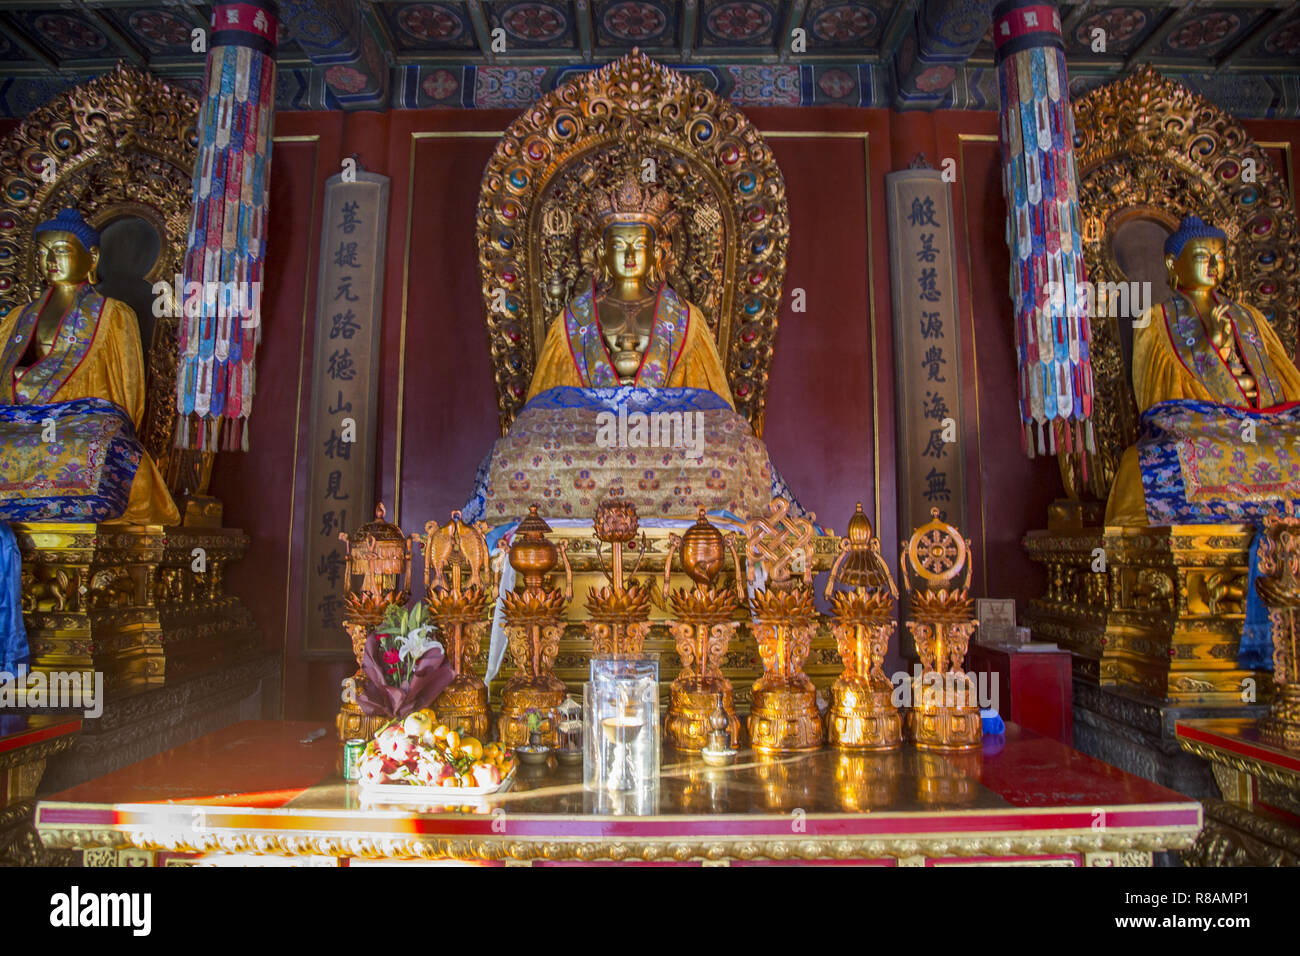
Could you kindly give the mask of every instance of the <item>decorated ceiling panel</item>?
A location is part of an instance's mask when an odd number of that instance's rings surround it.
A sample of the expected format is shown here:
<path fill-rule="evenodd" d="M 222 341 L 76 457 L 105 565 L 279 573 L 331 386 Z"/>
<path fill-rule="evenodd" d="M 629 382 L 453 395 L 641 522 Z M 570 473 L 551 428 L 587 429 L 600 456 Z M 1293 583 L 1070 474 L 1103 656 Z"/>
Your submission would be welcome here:
<path fill-rule="evenodd" d="M 715 89 L 756 102 L 893 106 L 897 108 L 996 107 L 989 0 L 281 0 L 279 101 L 290 108 L 384 108 L 527 103 L 570 72 L 599 65 L 639 47 L 667 63 L 707 72 Z M 1207 0 L 1175 4 L 1153 0 L 1061 0 L 1059 7 L 1073 85 L 1087 89 L 1148 62 L 1231 108 L 1227 98 L 1259 97 L 1259 115 L 1300 115 L 1300 5 L 1290 0 Z M 121 61 L 150 68 L 176 82 L 195 84 L 203 74 L 204 54 L 191 51 L 191 31 L 211 22 L 211 0 L 0 0 L 0 113 L 11 115 L 18 105 Z M 798 28 L 806 45 L 793 42 Z"/>

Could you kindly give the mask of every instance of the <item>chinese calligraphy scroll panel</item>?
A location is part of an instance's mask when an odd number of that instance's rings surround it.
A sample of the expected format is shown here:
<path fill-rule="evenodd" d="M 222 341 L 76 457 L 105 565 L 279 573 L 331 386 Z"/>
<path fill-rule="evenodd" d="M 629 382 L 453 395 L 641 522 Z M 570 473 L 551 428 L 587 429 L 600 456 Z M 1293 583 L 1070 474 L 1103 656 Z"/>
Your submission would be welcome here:
<path fill-rule="evenodd" d="M 345 181 L 341 173 L 328 180 L 325 194 L 312 377 L 308 489 L 304 581 L 304 651 L 308 657 L 351 656 L 351 644 L 341 625 L 345 584 L 345 550 L 338 533 L 349 532 L 373 514 L 380 334 L 389 179 L 359 170 Z"/>
<path fill-rule="evenodd" d="M 962 411 L 960 378 L 961 348 L 957 311 L 951 196 L 939 170 L 911 169 L 890 174 L 886 178 L 896 370 L 899 519 L 900 540 L 930 520 L 930 508 L 938 507 L 944 520 L 962 528 L 966 526 Z"/>

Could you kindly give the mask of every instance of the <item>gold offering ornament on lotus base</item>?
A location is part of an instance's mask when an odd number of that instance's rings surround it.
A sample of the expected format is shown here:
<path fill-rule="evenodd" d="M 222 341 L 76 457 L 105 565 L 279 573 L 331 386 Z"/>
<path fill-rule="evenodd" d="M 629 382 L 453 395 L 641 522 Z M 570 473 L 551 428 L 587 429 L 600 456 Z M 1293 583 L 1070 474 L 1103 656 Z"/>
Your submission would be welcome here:
<path fill-rule="evenodd" d="M 921 662 L 922 672 L 913 682 L 909 729 L 917 748 L 924 750 L 969 750 L 981 746 L 982 728 L 975 682 L 962 666 L 977 622 L 973 618 L 973 602 L 968 595 L 971 576 L 970 542 L 953 526 L 941 521 L 938 508 L 931 508 L 931 521 L 915 530 L 901 551 L 900 562 L 905 588 L 910 592 L 912 618 L 908 622 Z M 959 587 L 953 586 L 959 577 L 963 579 Z"/>
<path fill-rule="evenodd" d="M 634 504 L 627 500 L 610 497 L 598 503 L 593 522 L 594 534 L 598 542 L 596 556 L 610 585 L 589 592 L 586 605 L 590 618 L 584 623 L 596 656 L 624 655 L 633 657 L 641 655 L 645 639 L 649 631 L 650 587 L 634 580 L 649 545 L 643 532 L 636 563 L 628 577 L 624 570 L 624 547 L 637 539 L 638 518 Z M 605 543 L 611 546 L 612 558 L 609 570 L 603 564 L 602 547 Z"/>
<path fill-rule="evenodd" d="M 709 746 L 714 712 L 720 708 L 725 721 L 723 730 L 731 748 L 740 747 L 741 723 L 735 711 L 733 687 L 719 669 L 740 622 L 731 619 L 746 599 L 740 580 L 740 561 L 734 541 L 709 522 L 704 509 L 700 507 L 697 520 L 681 537 L 670 535 L 661 591 L 676 619 L 669 624 L 683 668 L 670 687 L 670 704 L 665 720 L 665 738 L 669 745 L 682 751 L 699 752 Z M 712 585 L 722 569 L 727 551 L 731 552 L 736 573 L 735 588 L 718 589 Z M 673 553 L 679 554 L 683 570 L 694 583 L 694 587 L 669 590 Z"/>
<path fill-rule="evenodd" d="M 485 523 L 466 525 L 461 521 L 461 512 L 453 511 L 449 525 L 440 527 L 434 520 L 426 523 L 423 551 L 425 598 L 430 616 L 436 623 L 447 660 L 456 672 L 454 680 L 434 701 L 433 708 L 441 721 L 462 736 L 485 740 L 490 733 L 491 719 L 487 685 L 473 670 L 489 623 L 488 614 L 496 591 L 497 577 L 493 570 Z"/>
<path fill-rule="evenodd" d="M 833 604 L 833 629 L 844 670 L 831 687 L 830 704 L 826 717 L 827 740 L 832 746 L 845 750 L 887 750 L 899 747 L 903 741 L 903 719 L 893 701 L 893 685 L 882 669 L 889 644 L 898 627 L 894 615 L 898 589 L 881 554 L 880 545 L 859 501 L 826 583 L 825 598 Z M 850 585 L 854 590 L 835 592 L 836 584 Z"/>
<path fill-rule="evenodd" d="M 759 568 L 766 576 L 766 587 L 754 592 L 751 603 L 755 637 L 765 672 L 753 685 L 747 726 L 752 748 L 763 755 L 817 750 L 824 742 L 824 727 L 816 701 L 816 689 L 802 669 L 809 653 L 817 619 L 811 586 L 813 557 L 813 514 L 806 519 L 789 515 L 789 503 L 779 497 L 770 503 L 764 515 L 746 524 L 746 550 L 750 583 L 756 581 Z"/>
<path fill-rule="evenodd" d="M 509 655 L 518 672 L 507 681 L 503 693 L 502 708 L 497 720 L 498 740 L 510 749 L 529 743 L 528 711 L 537 711 L 541 717 L 541 744 L 558 747 L 559 739 L 555 712 L 566 700 L 566 686 L 552 671 L 564 626 L 563 616 L 572 596 L 572 572 L 564 544 L 558 547 L 544 536 L 552 531 L 532 505 L 529 514 L 516 529 L 508 558 L 522 583 L 504 598 L 505 625 Z M 562 560 L 565 573 L 564 591 L 548 585 L 549 574 Z"/>
<path fill-rule="evenodd" d="M 341 742 L 356 738 L 370 739 L 388 720 L 382 715 L 366 715 L 356 703 L 357 684 L 363 679 L 361 664 L 369 636 L 382 623 L 390 606 L 405 607 L 410 597 L 411 541 L 398 526 L 385 520 L 386 509 L 382 501 L 376 505 L 374 521 L 362 524 L 351 533 L 340 532 L 338 537 L 344 543 L 346 556 L 345 577 L 347 588 L 344 596 L 343 627 L 349 636 L 357 666 L 356 673 L 343 681 L 342 706 L 336 718 L 336 727 Z"/>

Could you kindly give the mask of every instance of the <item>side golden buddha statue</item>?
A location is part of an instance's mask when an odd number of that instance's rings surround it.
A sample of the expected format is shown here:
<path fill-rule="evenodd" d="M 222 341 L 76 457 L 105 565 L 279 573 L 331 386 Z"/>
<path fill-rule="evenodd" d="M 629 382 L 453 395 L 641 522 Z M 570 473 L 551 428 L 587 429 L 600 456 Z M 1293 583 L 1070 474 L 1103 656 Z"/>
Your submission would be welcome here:
<path fill-rule="evenodd" d="M 179 524 L 179 513 L 154 462 L 134 437 L 145 412 L 145 372 L 137 318 L 130 306 L 95 291 L 100 236 L 75 210 L 67 209 L 35 228 L 37 265 L 49 286 L 41 297 L 9 311 L 0 321 L 0 518 L 11 520 L 120 520 L 142 524 Z"/>
<path fill-rule="evenodd" d="M 1255 308 L 1228 298 L 1219 288 L 1226 269 L 1226 233 L 1189 215 L 1165 243 L 1165 261 L 1174 295 L 1168 302 L 1148 310 L 1136 324 L 1133 351 L 1133 382 L 1138 408 L 1143 414 L 1143 440 L 1122 455 L 1107 504 L 1106 525 L 1143 526 L 1154 524 L 1251 520 L 1257 507 L 1294 495 L 1286 490 L 1287 483 L 1261 477 L 1273 473 L 1280 432 L 1249 413 L 1267 411 L 1300 398 L 1300 373 L 1263 315 Z M 1197 462 L 1184 454 L 1184 482 L 1176 481 L 1155 466 L 1153 428 L 1182 435 L 1185 449 L 1193 442 L 1223 451 Z M 1164 502 L 1164 488 L 1179 497 L 1175 505 Z M 1162 489 L 1159 499 L 1148 501 L 1147 490 Z M 1189 466 L 1197 468 L 1194 477 L 1185 473 Z M 1186 437 L 1194 427 L 1203 434 Z M 1174 449 L 1179 438 L 1166 443 Z"/>
<path fill-rule="evenodd" d="M 590 288 L 575 296 L 551 325 L 528 394 L 529 399 L 553 387 L 610 387 L 620 385 L 683 387 L 707 389 L 733 404 L 726 376 L 711 334 L 698 308 L 668 286 L 664 278 L 665 244 L 660 241 L 676 216 L 667 191 L 644 189 L 630 175 L 611 193 L 594 193 L 589 215 L 603 228 L 600 273 Z"/>

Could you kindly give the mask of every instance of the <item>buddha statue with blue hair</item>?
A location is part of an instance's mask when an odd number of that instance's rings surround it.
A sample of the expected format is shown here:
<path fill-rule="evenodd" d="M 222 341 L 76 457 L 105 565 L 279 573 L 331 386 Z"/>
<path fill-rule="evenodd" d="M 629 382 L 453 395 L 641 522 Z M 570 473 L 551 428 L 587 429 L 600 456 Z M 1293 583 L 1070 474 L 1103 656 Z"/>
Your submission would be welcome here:
<path fill-rule="evenodd" d="M 47 288 L 34 300 L 11 310 L 0 320 L 0 504 L 0 521 L 124 521 L 140 524 L 179 524 L 178 510 L 156 465 L 135 436 L 145 412 L 146 381 L 139 322 L 130 306 L 96 291 L 100 236 L 75 209 L 66 209 L 34 229 L 37 269 Z"/>
<path fill-rule="evenodd" d="M 1266 516 L 1283 513 L 1289 503 L 1300 502 L 1300 373 L 1261 311 L 1227 296 L 1220 287 L 1226 271 L 1226 233 L 1190 214 L 1164 244 L 1165 262 L 1173 294 L 1167 302 L 1151 307 L 1134 325 L 1133 382 L 1140 418 L 1138 442 L 1121 457 L 1106 509 L 1106 526 L 1137 527 L 1224 523 L 1261 525 Z M 1257 571 L 1256 547 L 1251 547 L 1251 578 L 1246 590 L 1246 628 L 1238 661 L 1244 667 L 1269 668 L 1268 620 L 1253 586 Z"/>

